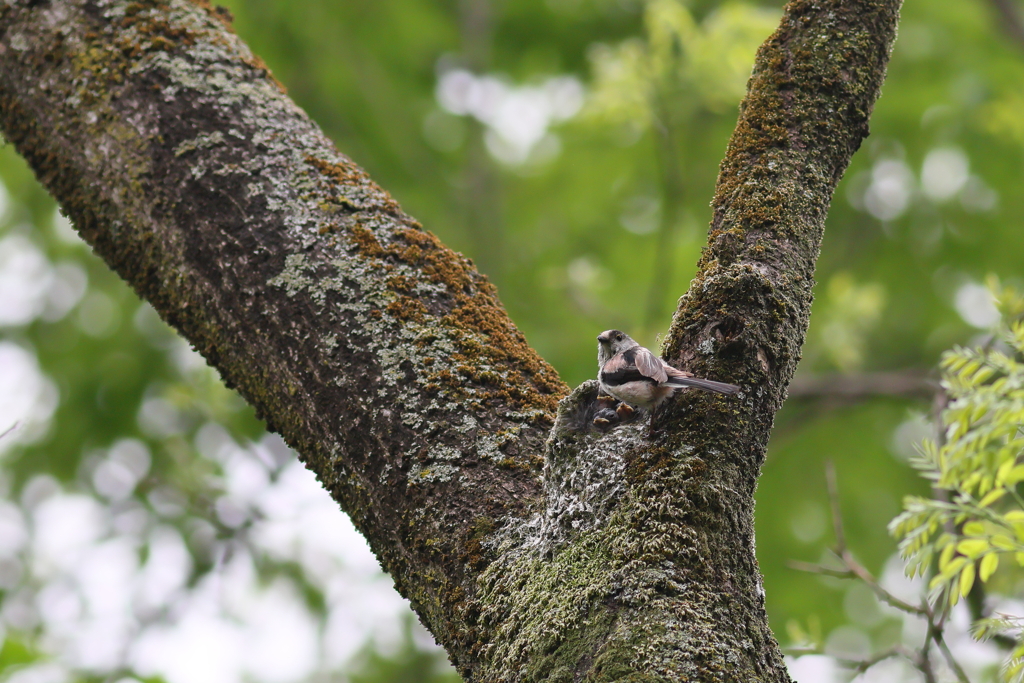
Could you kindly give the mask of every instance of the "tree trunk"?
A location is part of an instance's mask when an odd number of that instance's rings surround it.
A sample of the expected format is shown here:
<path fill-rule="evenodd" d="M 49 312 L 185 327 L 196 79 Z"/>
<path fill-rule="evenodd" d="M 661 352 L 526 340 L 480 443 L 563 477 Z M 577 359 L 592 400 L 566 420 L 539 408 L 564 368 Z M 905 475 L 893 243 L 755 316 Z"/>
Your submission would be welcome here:
<path fill-rule="evenodd" d="M 571 393 L 511 323 L 487 280 L 412 219 L 321 133 L 231 29 L 227 14 L 200 0 L 8 0 L 0 5 L 0 126 L 98 254 L 182 333 L 295 449 L 349 515 L 467 681 L 593 680 L 789 681 L 765 615 L 763 590 L 754 554 L 753 495 L 772 422 L 796 365 L 808 322 L 814 267 L 832 191 L 864 136 L 895 33 L 899 0 L 797 0 L 787 7 L 780 27 L 761 49 L 718 182 L 713 223 L 699 272 L 678 306 L 666 345 L 666 357 L 679 367 L 744 387 L 736 398 L 684 392 L 669 404 L 652 436 L 640 420 L 600 432 L 593 425 L 597 384 L 589 381 Z"/>

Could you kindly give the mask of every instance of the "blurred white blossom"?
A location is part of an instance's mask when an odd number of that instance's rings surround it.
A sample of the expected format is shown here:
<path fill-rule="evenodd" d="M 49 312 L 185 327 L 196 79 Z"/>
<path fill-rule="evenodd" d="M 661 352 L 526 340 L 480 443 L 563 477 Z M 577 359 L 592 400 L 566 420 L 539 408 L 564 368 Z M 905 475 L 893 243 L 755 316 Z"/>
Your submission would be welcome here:
<path fill-rule="evenodd" d="M 0 341 L 0 421 L 0 433 L 17 426 L 12 432 L 0 439 L 0 454 L 18 442 L 30 442 L 45 433 L 59 400 L 59 395 L 56 385 L 41 372 L 35 353 L 9 341 Z"/>
<path fill-rule="evenodd" d="M 786 663 L 790 676 L 799 683 L 839 683 L 846 680 L 845 672 L 841 669 L 832 657 L 825 655 L 812 654 L 798 657 L 786 656 Z"/>
<path fill-rule="evenodd" d="M 892 221 L 904 215 L 914 204 L 915 199 L 924 199 L 934 204 L 941 204 L 958 197 L 963 210 L 974 213 L 992 211 L 998 204 L 998 193 L 986 184 L 982 178 L 970 173 L 970 162 L 965 152 L 957 147 L 941 147 L 930 150 L 923 160 L 919 182 L 911 168 L 902 158 L 902 148 L 898 147 L 896 156 L 883 156 L 875 161 L 870 171 L 863 171 L 852 177 L 847 186 L 847 195 L 852 206 L 882 221 Z"/>
<path fill-rule="evenodd" d="M 661 203 L 659 198 L 648 195 L 636 195 L 626 200 L 623 210 L 619 218 L 620 223 L 627 231 L 639 235 L 650 234 L 658 228 L 661 220 Z"/>
<path fill-rule="evenodd" d="M 485 141 L 489 152 L 500 162 L 515 166 L 531 161 L 542 161 L 557 154 L 559 147 L 558 139 L 548 131 L 551 126 L 574 116 L 582 106 L 584 96 L 582 83 L 572 76 L 551 77 L 538 85 L 513 86 L 498 76 L 488 75 L 479 76 L 463 69 L 453 69 L 442 74 L 437 84 L 436 97 L 441 107 L 452 114 L 472 116 L 486 126 Z"/>
<path fill-rule="evenodd" d="M 1000 313 L 996 306 L 994 296 L 988 287 L 975 282 L 967 282 L 958 289 L 954 296 L 954 307 L 963 320 L 974 327 L 981 329 L 989 329 L 999 321 Z"/>
<path fill-rule="evenodd" d="M 902 215 L 909 207 L 915 186 L 913 174 L 909 167 L 901 159 L 882 159 L 875 163 L 870 174 L 870 182 L 864 194 L 863 201 L 864 209 L 877 219 L 884 221 L 894 220 Z"/>
<path fill-rule="evenodd" d="M 180 529 L 161 520 L 169 499 L 164 488 L 152 491 L 153 510 L 129 497 L 151 468 L 151 454 L 144 442 L 125 438 L 85 460 L 92 463 L 87 479 L 111 505 L 40 474 L 24 485 L 21 506 L 0 501 L 0 581 L 5 589 L 0 616 L 0 631 L 40 628 L 38 643 L 54 661 L 52 667 L 32 666 L 16 674 L 27 681 L 56 672 L 87 671 L 100 675 L 129 666 L 143 676 L 161 676 L 170 683 L 298 683 L 319 670 L 342 667 L 371 639 L 384 646 L 399 642 L 401 617 L 410 610 L 379 566 L 361 535 L 315 478 L 274 435 L 243 448 L 221 427 L 211 422 L 197 431 L 196 448 L 222 471 L 209 483 L 222 492 L 216 506 L 231 510 L 235 523 L 248 525 L 245 543 L 218 540 L 215 530 L 206 541 L 214 546 L 217 566 L 192 586 L 193 556 Z M 257 555 L 297 565 L 305 578 L 327 599 L 326 615 L 312 613 L 296 581 L 283 574 L 267 581 L 257 569 Z"/>
<path fill-rule="evenodd" d="M 921 177 L 922 190 L 927 197 L 938 203 L 952 198 L 963 189 L 969 178 L 969 161 L 966 155 L 961 149 L 954 147 L 932 149 L 926 156 L 923 163 Z"/>
<path fill-rule="evenodd" d="M 16 232 L 0 239 L 0 326 L 17 326 L 29 324 L 42 313 L 45 307 L 47 294 L 54 276 L 53 271 L 48 260 L 41 250 L 26 236 Z"/>

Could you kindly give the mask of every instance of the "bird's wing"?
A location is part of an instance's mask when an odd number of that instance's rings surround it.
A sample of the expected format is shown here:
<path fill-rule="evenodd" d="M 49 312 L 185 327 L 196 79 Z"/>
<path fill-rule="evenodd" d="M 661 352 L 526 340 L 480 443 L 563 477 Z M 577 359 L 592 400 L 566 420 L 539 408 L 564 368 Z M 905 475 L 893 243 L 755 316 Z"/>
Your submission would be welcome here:
<path fill-rule="evenodd" d="M 650 375 L 643 374 L 635 363 L 638 349 L 632 349 L 616 354 L 601 367 L 599 374 L 600 381 L 606 386 L 615 387 L 634 382 L 647 382 L 658 385 L 660 380 Z"/>
<path fill-rule="evenodd" d="M 708 391 L 724 394 L 734 394 L 741 390 L 739 386 L 710 380 L 697 378 L 690 372 L 679 370 L 669 365 L 665 364 L 665 369 L 668 375 L 668 384 L 673 386 L 690 387 L 694 387 Z"/>
<path fill-rule="evenodd" d="M 635 361 L 636 366 L 642 375 L 656 380 L 659 384 L 668 381 L 668 375 L 666 371 L 667 366 L 648 349 L 642 347 L 636 350 Z"/>

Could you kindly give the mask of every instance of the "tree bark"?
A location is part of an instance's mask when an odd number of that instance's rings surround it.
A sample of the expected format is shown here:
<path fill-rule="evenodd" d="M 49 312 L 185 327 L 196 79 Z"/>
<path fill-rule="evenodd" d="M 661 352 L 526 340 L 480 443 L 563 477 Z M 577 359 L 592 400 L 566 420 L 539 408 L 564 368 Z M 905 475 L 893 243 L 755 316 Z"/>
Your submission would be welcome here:
<path fill-rule="evenodd" d="M 97 253 L 182 333 L 295 449 L 349 515 L 467 681 L 594 680 L 789 681 L 766 618 L 761 580 L 754 555 L 753 495 L 772 422 L 796 366 L 807 325 L 815 262 L 833 189 L 865 134 L 894 36 L 900 0 L 798 0 L 787 6 L 780 28 L 762 47 L 719 178 L 709 242 L 692 287 L 680 301 L 666 344 L 666 357 L 681 368 L 744 386 L 738 398 L 683 394 L 670 404 L 652 437 L 638 420 L 601 432 L 593 426 L 597 383 L 589 381 L 571 393 L 507 318 L 492 287 L 465 258 L 447 249 L 330 143 L 232 31 L 225 13 L 200 0 L 8 0 L 0 5 L 0 126 Z"/>

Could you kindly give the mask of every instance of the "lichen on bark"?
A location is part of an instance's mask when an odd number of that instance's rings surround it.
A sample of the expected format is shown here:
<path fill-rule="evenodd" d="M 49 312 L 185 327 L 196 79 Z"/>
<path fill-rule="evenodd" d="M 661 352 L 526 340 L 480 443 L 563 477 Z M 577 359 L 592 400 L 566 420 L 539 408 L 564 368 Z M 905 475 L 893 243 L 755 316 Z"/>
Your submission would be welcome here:
<path fill-rule="evenodd" d="M 689 292 L 681 299 L 664 350 L 675 365 L 744 387 L 735 398 L 683 393 L 671 402 L 651 434 L 641 419 L 603 430 L 593 426 L 596 383 L 586 383 L 571 394 L 507 318 L 494 289 L 467 259 L 447 249 L 325 138 L 228 26 L 227 15 L 203 2 L 180 0 L 55 0 L 0 4 L 0 125 L 98 253 L 191 342 L 294 448 L 363 532 L 382 564 L 469 681 L 595 680 L 789 681 L 765 618 L 763 590 L 753 551 L 753 493 L 772 421 L 796 364 L 807 324 L 814 268 L 831 193 L 864 135 L 894 35 L 899 0 L 798 0 L 788 5 L 780 28 L 761 49 L 719 179 L 709 243 Z"/>

